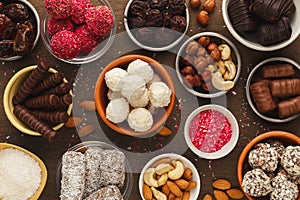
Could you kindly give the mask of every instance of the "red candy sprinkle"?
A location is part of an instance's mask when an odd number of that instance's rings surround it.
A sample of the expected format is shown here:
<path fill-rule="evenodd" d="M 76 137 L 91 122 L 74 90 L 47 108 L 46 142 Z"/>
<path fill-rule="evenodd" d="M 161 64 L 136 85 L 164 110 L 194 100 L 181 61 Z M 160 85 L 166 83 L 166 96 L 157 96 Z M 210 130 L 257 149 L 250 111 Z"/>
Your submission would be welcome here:
<path fill-rule="evenodd" d="M 204 152 L 210 153 L 215 152 L 221 149 L 224 145 L 228 143 L 232 136 L 232 129 L 231 125 L 226 116 L 219 112 L 214 110 L 206 110 L 201 112 L 196 116 L 192 120 L 189 127 L 189 132 L 192 142 L 196 148 Z"/>

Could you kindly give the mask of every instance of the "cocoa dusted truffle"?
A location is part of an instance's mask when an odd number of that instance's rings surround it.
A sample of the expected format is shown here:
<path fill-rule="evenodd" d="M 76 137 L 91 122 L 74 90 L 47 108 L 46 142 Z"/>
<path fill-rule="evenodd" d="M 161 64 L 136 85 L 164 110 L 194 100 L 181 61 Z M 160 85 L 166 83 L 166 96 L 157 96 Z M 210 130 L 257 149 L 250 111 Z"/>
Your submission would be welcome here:
<path fill-rule="evenodd" d="M 288 180 L 286 176 L 280 173 L 272 179 L 271 184 L 273 188 L 273 190 L 270 194 L 270 200 L 276 200 L 280 199 L 289 200 L 296 200 L 299 192 L 298 189 L 297 185 Z"/>
<path fill-rule="evenodd" d="M 171 28 L 171 29 L 179 32 L 184 32 L 185 29 L 187 25 L 186 18 L 182 16 L 175 16 L 170 20 Z"/>
<path fill-rule="evenodd" d="M 169 10 L 171 14 L 175 16 L 176 15 L 182 15 L 185 11 L 186 7 L 185 4 L 185 0 L 169 0 Z"/>
<path fill-rule="evenodd" d="M 149 4 L 152 9 L 156 9 L 163 10 L 167 8 L 168 4 L 168 0 L 149 0 Z"/>
<path fill-rule="evenodd" d="M 286 170 L 288 174 L 298 176 L 300 176 L 300 146 L 287 146 L 283 154 L 281 159 L 281 163 L 282 167 Z"/>

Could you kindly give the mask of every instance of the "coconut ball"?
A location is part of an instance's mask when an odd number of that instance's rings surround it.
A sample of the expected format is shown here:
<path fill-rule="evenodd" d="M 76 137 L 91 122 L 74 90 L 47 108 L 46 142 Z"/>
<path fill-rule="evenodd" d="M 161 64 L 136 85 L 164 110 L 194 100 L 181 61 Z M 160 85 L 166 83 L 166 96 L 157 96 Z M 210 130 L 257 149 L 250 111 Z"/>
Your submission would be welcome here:
<path fill-rule="evenodd" d="M 286 176 L 280 173 L 272 179 L 271 184 L 273 188 L 273 190 L 270 195 L 270 200 L 276 200 L 280 199 L 289 200 L 296 200 L 298 195 L 298 189 L 297 185 L 288 180 Z"/>
<path fill-rule="evenodd" d="M 152 67 L 146 62 L 139 59 L 137 59 L 129 63 L 127 70 L 128 74 L 133 75 L 138 75 L 142 77 L 145 81 L 147 83 L 151 80 L 152 80 L 154 72 L 153 71 Z"/>
<path fill-rule="evenodd" d="M 129 126 L 133 129 L 138 132 L 143 132 L 147 131 L 152 127 L 153 123 L 153 119 L 152 115 L 149 110 L 148 110 L 144 108 L 135 108 L 129 113 L 127 121 L 128 121 Z"/>
<path fill-rule="evenodd" d="M 106 108 L 106 118 L 112 122 L 114 123 L 118 123 L 122 122 L 127 119 L 127 118 L 129 111 L 129 104 L 125 98 L 115 98 L 117 99 L 112 99 L 108 104 Z"/>
<path fill-rule="evenodd" d="M 150 91 L 149 98 L 152 105 L 156 107 L 161 107 L 168 106 L 168 105 L 170 102 L 172 92 L 169 87 L 168 87 L 166 83 L 162 82 L 155 82 L 150 85 L 149 90 Z"/>
<path fill-rule="evenodd" d="M 105 81 L 108 88 L 114 92 L 116 92 L 121 91 L 121 79 L 126 76 L 127 76 L 127 74 L 126 70 L 117 67 L 115 68 L 114 68 L 105 73 Z"/>
<path fill-rule="evenodd" d="M 300 176 L 300 146 L 287 146 L 281 158 L 281 163 L 282 167 L 286 170 L 287 173 L 291 175 Z"/>

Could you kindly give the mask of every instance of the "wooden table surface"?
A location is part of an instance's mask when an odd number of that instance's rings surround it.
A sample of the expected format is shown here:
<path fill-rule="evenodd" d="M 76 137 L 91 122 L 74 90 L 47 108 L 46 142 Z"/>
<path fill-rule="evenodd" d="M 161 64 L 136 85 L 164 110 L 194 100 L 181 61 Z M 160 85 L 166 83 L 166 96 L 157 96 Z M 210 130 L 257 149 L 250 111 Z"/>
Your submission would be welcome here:
<path fill-rule="evenodd" d="M 257 135 L 270 130 L 284 130 L 300 136 L 300 118 L 284 124 L 276 124 L 265 121 L 258 117 L 251 109 L 246 99 L 245 88 L 247 78 L 250 71 L 254 66 L 264 59 L 277 56 L 289 57 L 300 64 L 300 42 L 299 38 L 286 48 L 272 52 L 260 52 L 249 49 L 234 39 L 227 29 L 222 18 L 221 0 L 217 0 L 217 7 L 211 15 L 210 24 L 204 28 L 199 26 L 196 21 L 197 10 L 190 10 L 190 25 L 187 33 L 188 37 L 204 31 L 211 31 L 221 33 L 230 39 L 239 49 L 242 59 L 242 69 L 239 81 L 235 87 L 224 96 L 213 99 L 197 98 L 190 94 L 181 86 L 174 70 L 176 53 L 180 45 L 169 51 L 163 52 L 152 52 L 141 49 L 134 44 L 127 35 L 124 28 L 123 19 L 124 10 L 127 3 L 127 0 L 111 0 L 111 4 L 116 15 L 117 34 L 111 49 L 101 58 L 91 63 L 83 65 L 73 65 L 62 62 L 50 55 L 45 48 L 41 39 L 36 47 L 31 53 L 16 61 L 6 62 L 0 62 L 0 88 L 1 94 L 0 103 L 0 141 L 18 145 L 34 153 L 43 160 L 48 170 L 48 178 L 46 186 L 40 198 L 42 200 L 58 199 L 58 195 L 56 183 L 56 171 L 61 155 L 70 147 L 81 141 L 96 140 L 105 142 L 116 146 L 125 153 L 132 167 L 133 181 L 130 200 L 136 200 L 141 199 L 138 190 L 138 181 L 139 173 L 145 163 L 153 156 L 169 152 L 177 153 L 185 156 L 196 166 L 201 177 L 201 192 L 198 199 L 202 198 L 207 193 L 212 194 L 212 181 L 218 178 L 229 179 L 234 187 L 238 187 L 236 172 L 237 161 L 244 146 Z M 83 100 L 93 100 L 93 92 L 95 83 L 99 74 L 105 65 L 114 58 L 131 53 L 137 53 L 152 57 L 164 64 L 171 75 L 175 86 L 177 101 L 173 112 L 166 125 L 174 131 L 170 137 L 161 137 L 157 135 L 146 136 L 142 139 L 118 134 L 106 127 L 98 116 L 96 112 L 83 112 L 79 107 L 78 103 Z M 29 136 L 18 131 L 8 120 L 4 112 L 3 103 L 3 92 L 9 80 L 16 72 L 25 67 L 37 63 L 36 53 L 45 58 L 52 67 L 64 73 L 69 81 L 74 83 L 74 105 L 73 116 L 78 116 L 85 119 L 84 124 L 91 124 L 96 127 L 96 131 L 87 137 L 79 138 L 77 134 L 78 130 L 64 127 L 58 131 L 63 137 L 63 142 L 56 144 L 50 144 L 40 137 Z M 223 158 L 215 160 L 206 160 L 198 157 L 190 151 L 184 141 L 183 132 L 184 123 L 189 113 L 200 105 L 209 104 L 209 102 L 225 106 L 234 114 L 239 124 L 240 134 L 237 145 L 231 153 Z M 42 16 L 43 12 L 43 1 L 30 1 Z"/>

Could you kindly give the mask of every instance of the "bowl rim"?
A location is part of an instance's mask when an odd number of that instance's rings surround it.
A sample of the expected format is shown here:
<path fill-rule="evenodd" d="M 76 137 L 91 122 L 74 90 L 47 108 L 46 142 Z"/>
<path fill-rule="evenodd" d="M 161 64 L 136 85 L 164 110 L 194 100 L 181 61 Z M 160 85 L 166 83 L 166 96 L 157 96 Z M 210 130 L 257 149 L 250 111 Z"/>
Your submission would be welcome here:
<path fill-rule="evenodd" d="M 187 166 L 192 170 L 193 174 L 193 180 L 197 182 L 196 188 L 192 189 L 194 190 L 193 193 L 191 192 L 191 199 L 194 196 L 196 199 L 200 193 L 201 187 L 201 177 L 200 177 L 197 169 L 193 163 L 190 160 L 183 156 L 175 153 L 164 153 L 154 157 L 147 162 L 143 168 L 139 176 L 138 182 L 139 192 L 142 199 L 145 200 L 144 196 L 143 195 L 143 182 L 144 184 L 143 176 L 146 170 L 156 161 L 160 160 L 164 158 L 169 158 L 172 160 L 181 160 L 186 168 Z"/>
<path fill-rule="evenodd" d="M 32 45 L 31 51 L 35 48 L 38 42 L 40 35 L 40 25 L 39 27 L 40 22 L 40 18 L 38 13 L 34 6 L 28 1 L 26 0 L 16 0 L 18 1 L 25 4 L 32 12 L 34 14 L 36 22 L 36 34 L 34 42 L 33 43 L 33 47 Z M 0 60 L 5 61 L 13 61 L 21 58 L 24 56 L 16 55 L 18 56 L 6 57 L 8 58 L 2 57 L 0 57 Z"/>
<path fill-rule="evenodd" d="M 229 0 L 223 0 L 222 3 L 222 11 L 223 19 L 227 28 L 231 34 L 232 34 L 235 39 L 245 46 L 254 50 L 263 51 L 273 51 L 281 49 L 289 45 L 295 41 L 298 37 L 300 34 L 300 28 L 299 28 L 295 31 L 292 26 L 293 32 L 290 39 L 287 40 L 273 45 L 268 46 L 264 46 L 258 43 L 255 43 L 248 40 L 238 34 L 233 27 L 229 18 L 228 11 L 227 7 L 228 7 Z"/>
<path fill-rule="evenodd" d="M 285 57 L 272 57 L 261 61 L 253 68 L 248 76 L 246 83 L 246 97 L 248 102 L 250 106 L 254 112 L 256 114 L 261 118 L 267 121 L 272 122 L 279 123 L 283 123 L 291 121 L 295 119 L 300 116 L 300 114 L 297 114 L 287 118 L 282 119 L 276 118 L 272 118 L 264 115 L 258 112 L 254 103 L 251 98 L 252 95 L 250 93 L 250 87 L 252 79 L 257 70 L 269 62 L 280 61 L 286 62 L 292 64 L 292 65 L 300 70 L 300 65 L 295 61 L 289 58 Z"/>
<path fill-rule="evenodd" d="M 162 47 L 153 47 L 145 45 L 138 41 L 133 35 L 130 30 L 131 30 L 128 25 L 128 18 L 127 20 L 128 13 L 130 6 L 133 1 L 134 0 L 129 0 L 125 8 L 124 15 L 124 26 L 127 33 L 131 40 L 138 46 L 143 49 L 156 52 L 161 51 L 165 51 L 170 49 L 174 47 L 180 43 L 180 42 L 185 36 L 188 30 L 190 21 L 189 10 L 187 5 L 185 2 L 186 10 L 185 8 L 186 14 L 186 21 L 187 23 L 185 31 L 182 34 L 181 32 L 181 36 L 172 43 L 166 46 Z M 156 28 L 160 28 L 162 27 L 158 27 Z"/>
<path fill-rule="evenodd" d="M 185 140 L 189 148 L 197 155 L 202 158 L 207 159 L 219 159 L 226 156 L 227 155 L 234 149 L 238 141 L 239 135 L 239 126 L 237 121 L 234 115 L 226 108 L 222 106 L 215 104 L 208 104 L 206 105 L 200 106 L 190 113 L 185 123 L 184 128 L 184 134 Z M 201 112 L 206 110 L 213 110 L 218 111 L 224 115 L 225 115 L 229 122 L 230 122 L 232 129 L 232 135 L 230 141 L 224 145 L 221 149 L 215 152 L 209 153 L 203 152 L 196 148 L 191 141 L 191 139 L 189 133 L 189 128 L 190 122 Z"/>
<path fill-rule="evenodd" d="M 23 133 L 34 136 L 41 136 L 41 134 L 33 130 L 26 125 L 13 114 L 13 110 L 14 106 L 12 102 L 12 99 L 13 95 L 11 94 L 11 90 L 16 81 L 21 77 L 37 68 L 37 65 L 33 65 L 24 68 L 20 70 L 15 74 L 13 75 L 7 84 L 4 91 L 3 98 L 4 110 L 7 117 L 13 126 L 17 129 Z M 51 128 L 56 131 L 63 127 L 64 123 L 60 123 Z M 73 104 L 70 104 L 70 105 L 67 110 L 68 115 L 70 115 L 72 110 Z M 57 70 L 50 68 L 48 71 L 51 73 L 57 73 Z M 64 82 L 68 82 L 65 77 L 63 80 Z M 72 94 L 72 90 L 70 90 L 70 94 Z"/>
<path fill-rule="evenodd" d="M 102 42 L 106 42 L 105 43 L 104 47 L 97 51 L 95 51 L 97 47 L 90 53 L 87 55 L 92 54 L 92 55 L 79 58 L 78 57 L 68 60 L 63 59 L 56 56 L 53 52 L 50 47 L 50 39 L 47 35 L 46 31 L 47 27 L 47 21 L 50 17 L 50 16 L 44 8 L 42 16 L 40 23 L 41 37 L 44 45 L 50 54 L 59 60 L 70 64 L 86 64 L 94 61 L 98 59 L 104 55 L 109 50 L 113 43 L 115 38 L 117 26 L 116 17 L 113 9 L 108 0 L 98 0 L 98 2 L 102 2 L 106 7 L 107 5 L 112 12 L 112 13 L 114 21 L 113 26 L 110 32 L 105 39 L 98 44 L 98 47 Z M 93 54 L 91 53 L 94 52 Z"/>
<path fill-rule="evenodd" d="M 248 143 L 245 146 L 241 152 L 237 163 L 237 178 L 241 189 L 243 189 L 242 185 L 243 173 L 242 175 L 243 167 L 244 163 L 250 150 L 252 149 L 254 145 L 268 138 L 281 138 L 286 137 L 290 139 L 291 140 L 293 140 L 300 145 L 300 138 L 294 134 L 289 132 L 278 130 L 272 130 L 274 131 L 270 131 L 262 133 L 259 135 L 255 137 Z M 250 196 L 246 193 L 244 192 L 245 195 L 248 199 L 253 200 L 254 198 Z"/>
<path fill-rule="evenodd" d="M 183 53 L 184 49 L 189 42 L 193 40 L 202 36 L 208 36 L 220 38 L 226 42 L 234 52 L 236 56 L 237 61 L 236 65 L 237 67 L 237 71 L 235 77 L 233 81 L 235 86 L 237 84 L 241 71 L 241 56 L 236 46 L 228 38 L 223 35 L 219 33 L 213 32 L 202 32 L 196 34 L 192 36 L 182 44 L 176 56 L 175 63 L 175 67 L 177 76 L 180 82 L 186 90 L 195 95 L 199 97 L 206 98 L 213 98 L 221 96 L 227 93 L 229 90 L 220 91 L 215 93 L 210 94 L 210 93 L 207 94 L 198 92 L 190 88 L 185 84 L 183 80 L 183 76 L 180 72 L 179 67 L 180 58 Z"/>
<path fill-rule="evenodd" d="M 94 97 L 97 111 L 104 123 L 115 131 L 122 134 L 127 135 L 135 136 L 144 135 L 155 131 L 160 128 L 167 119 L 171 114 L 173 110 L 175 102 L 175 88 L 172 79 L 161 63 L 160 63 L 154 59 L 147 56 L 136 54 L 131 54 L 129 55 L 122 56 L 115 59 L 105 66 L 105 67 L 100 74 L 96 82 L 94 93 Z M 169 80 L 168 82 L 164 81 L 172 91 L 169 105 L 166 108 L 166 114 L 161 117 L 157 122 L 155 122 L 149 130 L 144 132 L 137 132 L 132 129 L 124 129 L 119 127 L 114 123 L 108 120 L 105 115 L 106 111 L 106 107 L 102 107 L 102 101 L 100 98 L 101 88 L 101 84 L 105 84 L 104 78 L 106 72 L 124 62 L 128 63 L 135 60 L 140 59 L 147 62 L 152 65 L 155 65 L 154 69 L 158 68 L 160 73 L 163 73 L 161 77 L 166 77 L 167 80 Z"/>
<path fill-rule="evenodd" d="M 45 165 L 41 159 L 36 155 L 29 151 L 19 146 L 13 144 L 5 143 L 0 143 L 0 151 L 7 148 L 11 148 L 16 149 L 24 153 L 34 159 L 38 164 L 41 170 L 41 180 L 40 184 L 38 188 L 32 197 L 29 198 L 29 200 L 34 200 L 38 199 L 41 194 L 43 191 L 47 181 L 48 174 L 47 169 Z"/>

